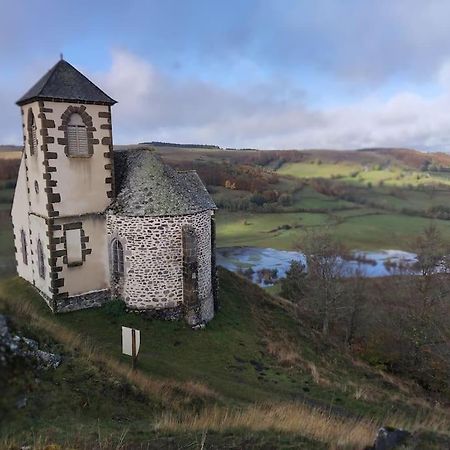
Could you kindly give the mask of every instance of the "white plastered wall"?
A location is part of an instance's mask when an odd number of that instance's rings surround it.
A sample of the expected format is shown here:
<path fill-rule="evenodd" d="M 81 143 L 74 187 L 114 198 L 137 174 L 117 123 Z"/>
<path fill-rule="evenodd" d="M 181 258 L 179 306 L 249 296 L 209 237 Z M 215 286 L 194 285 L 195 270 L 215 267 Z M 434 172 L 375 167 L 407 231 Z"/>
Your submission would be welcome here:
<path fill-rule="evenodd" d="M 107 289 L 110 287 L 106 235 L 106 227 L 104 215 L 91 215 L 69 220 L 67 219 L 56 219 L 55 225 L 62 225 L 66 223 L 81 222 L 84 235 L 90 239 L 86 244 L 86 248 L 91 250 L 90 253 L 85 255 L 85 261 L 80 266 L 70 267 L 64 263 L 62 256 L 57 258 L 57 266 L 62 267 L 59 277 L 64 279 L 64 285 L 60 288 L 60 292 L 66 292 L 71 296 Z M 54 231 L 54 238 L 62 237 L 64 233 L 63 229 L 59 231 Z M 57 250 L 64 250 L 64 244 L 57 244 Z"/>
<path fill-rule="evenodd" d="M 43 216 L 47 216 L 47 195 L 45 191 L 45 182 L 43 178 L 44 170 L 44 156 L 41 149 L 42 141 L 42 137 L 40 133 L 41 127 L 41 120 L 39 117 L 39 108 L 38 101 L 22 106 L 23 115 L 22 113 L 23 124 L 26 159 L 30 207 L 30 212 Z M 33 113 L 37 129 L 37 146 L 35 151 L 32 156 L 30 149 L 30 145 L 28 133 L 28 117 L 30 109 Z M 37 187 L 38 192 L 36 192 L 36 181 Z"/>
<path fill-rule="evenodd" d="M 13 225 L 16 253 L 17 271 L 19 276 L 20 276 L 31 283 L 33 282 L 32 259 L 30 243 L 30 237 L 28 207 L 28 199 L 26 175 L 25 162 L 25 157 L 23 153 L 19 170 L 13 202 L 11 213 Z M 26 238 L 27 260 L 27 264 L 23 262 L 21 235 L 21 230 L 23 230 Z"/>
<path fill-rule="evenodd" d="M 109 152 L 109 145 L 102 144 L 102 139 L 110 136 L 110 129 L 101 129 L 101 125 L 108 124 L 108 119 L 99 117 L 99 112 L 106 113 L 110 112 L 108 106 L 98 105 L 84 105 L 88 114 L 92 117 L 94 132 L 94 138 L 100 142 L 94 145 L 94 152 L 92 156 L 87 158 L 79 158 L 69 157 L 65 154 L 63 145 L 58 144 L 58 138 L 64 138 L 64 131 L 58 129 L 62 123 L 61 116 L 71 104 L 63 102 L 51 102 L 45 101 L 44 106 L 54 111 L 46 114 L 46 119 L 55 121 L 55 128 L 49 129 L 49 136 L 54 137 L 54 143 L 48 143 L 48 152 L 57 152 L 57 158 L 50 161 L 52 166 L 56 167 L 56 172 L 52 172 L 52 180 L 56 180 L 57 184 L 53 191 L 61 195 L 61 202 L 55 205 L 55 210 L 59 211 L 59 216 L 71 216 L 95 212 L 103 212 L 110 203 L 110 199 L 107 196 L 107 192 L 111 190 L 111 184 L 106 184 L 105 179 L 111 176 L 111 171 L 104 167 L 112 162 L 103 154 Z M 80 104 L 72 104 L 76 107 L 80 107 Z"/>

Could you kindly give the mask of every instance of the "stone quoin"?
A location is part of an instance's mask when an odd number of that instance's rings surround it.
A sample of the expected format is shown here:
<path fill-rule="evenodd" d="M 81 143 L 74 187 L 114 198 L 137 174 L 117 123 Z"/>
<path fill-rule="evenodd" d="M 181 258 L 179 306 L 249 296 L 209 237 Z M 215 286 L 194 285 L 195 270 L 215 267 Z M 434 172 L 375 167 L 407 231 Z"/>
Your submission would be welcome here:
<path fill-rule="evenodd" d="M 218 305 L 215 259 L 215 204 L 195 171 L 179 172 L 167 165 L 149 148 L 113 151 L 111 108 L 116 102 L 67 62 L 62 59 L 30 89 L 17 103 L 21 107 L 24 145 L 12 210 L 18 274 L 37 288 L 53 312 L 65 312 L 102 305 L 115 298 L 122 298 L 129 310 L 139 311 L 151 317 L 175 319 L 183 318 L 193 326 L 212 320 Z"/>

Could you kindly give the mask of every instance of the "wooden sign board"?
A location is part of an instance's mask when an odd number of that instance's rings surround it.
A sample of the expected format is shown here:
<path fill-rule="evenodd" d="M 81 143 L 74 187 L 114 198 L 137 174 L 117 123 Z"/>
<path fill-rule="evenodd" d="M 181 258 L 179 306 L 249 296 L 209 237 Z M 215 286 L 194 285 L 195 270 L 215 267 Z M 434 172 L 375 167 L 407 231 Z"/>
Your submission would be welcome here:
<path fill-rule="evenodd" d="M 131 356 L 136 359 L 140 346 L 140 331 L 135 329 L 122 326 L 122 350 L 123 354 Z"/>

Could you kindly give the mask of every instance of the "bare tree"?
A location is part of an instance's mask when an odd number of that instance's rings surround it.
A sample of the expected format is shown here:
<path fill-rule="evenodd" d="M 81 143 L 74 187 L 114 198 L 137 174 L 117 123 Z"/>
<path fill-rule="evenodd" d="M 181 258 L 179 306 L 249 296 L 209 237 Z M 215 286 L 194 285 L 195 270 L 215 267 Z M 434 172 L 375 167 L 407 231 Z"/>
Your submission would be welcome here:
<path fill-rule="evenodd" d="M 449 319 L 450 315 L 448 268 L 448 256 L 449 248 L 435 225 L 431 223 L 416 239 L 413 246 L 417 256 L 416 270 L 419 274 L 410 285 L 410 297 L 405 319 L 409 322 L 403 330 L 409 337 L 412 349 L 411 362 L 424 378 L 428 378 L 427 373 L 434 370 L 435 365 L 450 367 L 450 349 L 449 345 L 450 337 L 449 329 L 450 323 Z"/>
<path fill-rule="evenodd" d="M 359 327 L 361 326 L 362 317 L 367 304 L 366 286 L 367 282 L 364 271 L 358 267 L 350 275 L 345 287 L 346 287 L 344 297 L 343 307 L 346 314 L 345 327 L 345 333 L 344 342 L 347 347 L 351 347 L 354 342 L 355 337 Z"/>
<path fill-rule="evenodd" d="M 342 283 L 342 279 L 345 273 L 345 261 L 344 256 L 346 252 L 344 248 L 332 235 L 328 230 L 323 230 L 312 232 L 307 234 L 300 247 L 306 257 L 307 269 L 307 278 L 310 303 L 320 320 L 322 333 L 326 337 L 329 333 L 331 321 L 336 318 L 338 309 L 338 303 L 341 298 L 344 291 Z"/>

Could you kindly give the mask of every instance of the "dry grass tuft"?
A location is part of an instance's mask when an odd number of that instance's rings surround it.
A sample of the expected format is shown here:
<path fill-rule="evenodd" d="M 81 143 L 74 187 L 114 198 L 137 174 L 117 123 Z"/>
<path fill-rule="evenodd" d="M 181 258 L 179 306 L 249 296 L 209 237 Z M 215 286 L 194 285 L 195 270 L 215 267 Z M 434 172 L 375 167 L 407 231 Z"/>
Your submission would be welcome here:
<path fill-rule="evenodd" d="M 305 363 L 313 379 L 314 383 L 318 384 L 316 385 L 328 386 L 332 384 L 329 380 L 322 376 L 317 366 L 313 362 L 309 361 Z"/>
<path fill-rule="evenodd" d="M 268 354 L 275 358 L 282 366 L 287 367 L 293 367 L 299 364 L 302 360 L 302 359 L 295 347 L 291 342 L 285 340 L 281 341 L 267 340 L 266 342 L 266 346 Z"/>
<path fill-rule="evenodd" d="M 370 396 L 369 396 L 367 388 L 362 386 L 358 386 L 355 388 L 354 397 L 357 400 L 368 400 Z"/>
<path fill-rule="evenodd" d="M 336 448 L 349 448 L 360 449 L 372 443 L 377 430 L 377 424 L 370 421 L 333 416 L 318 409 L 314 409 L 305 405 L 292 403 L 293 404 L 263 405 L 254 405 L 244 409 L 231 410 L 218 407 L 208 408 L 198 415 L 190 414 L 174 415 L 169 413 L 162 416 L 157 425 L 158 429 L 183 432 L 190 431 L 208 431 L 227 432 L 238 429 L 256 431 L 271 430 L 301 435 L 316 441 L 320 441 Z"/>

